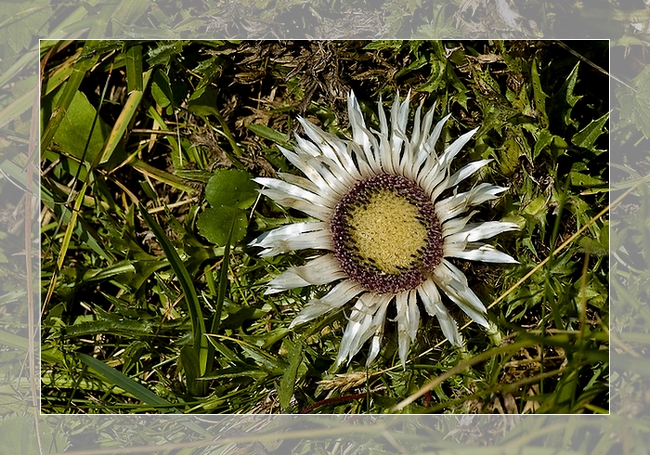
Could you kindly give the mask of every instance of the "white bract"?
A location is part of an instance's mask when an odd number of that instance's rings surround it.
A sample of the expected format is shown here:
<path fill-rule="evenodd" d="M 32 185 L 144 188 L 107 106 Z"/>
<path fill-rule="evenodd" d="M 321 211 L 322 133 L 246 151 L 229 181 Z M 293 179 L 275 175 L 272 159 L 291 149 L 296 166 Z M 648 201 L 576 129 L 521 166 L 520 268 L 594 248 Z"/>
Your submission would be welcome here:
<path fill-rule="evenodd" d="M 366 125 L 355 95 L 351 92 L 347 101 L 353 140 L 345 140 L 324 131 L 302 118 L 298 118 L 309 139 L 298 137 L 294 152 L 280 147 L 285 157 L 306 175 L 279 174 L 280 179 L 256 178 L 256 182 L 264 186 L 261 192 L 281 205 L 299 210 L 321 221 L 296 223 L 265 232 L 250 244 L 262 248 L 261 256 L 271 256 L 296 250 L 310 249 L 323 250 L 324 254 L 311 259 L 304 266 L 292 267 L 268 283 L 267 295 L 304 286 L 332 284 L 331 290 L 321 298 L 311 300 L 292 322 L 292 328 L 352 302 L 336 365 L 352 358 L 369 339 L 368 365 L 379 355 L 388 306 L 395 305 L 400 362 L 405 364 L 410 344 L 416 337 L 420 316 L 419 303 L 429 315 L 437 318 L 444 335 L 453 344 L 460 345 L 462 341 L 456 324 L 441 299 L 441 291 L 479 325 L 487 327 L 486 308 L 470 288 L 463 273 L 445 258 L 452 257 L 476 261 L 517 264 L 516 260 L 482 241 L 504 232 L 519 229 L 515 223 L 506 222 L 468 223 L 475 212 L 466 213 L 472 207 L 497 198 L 506 189 L 483 182 L 464 192 L 458 192 L 455 186 L 475 173 L 492 160 L 473 161 L 452 174 L 449 166 L 477 129 L 462 135 L 438 155 L 434 148 L 449 114 L 433 126 L 433 107 L 422 119 L 420 107 L 416 110 L 411 138 L 406 133 L 409 110 L 409 96 L 402 102 L 396 97 L 388 118 L 379 102 L 380 131 L 371 130 Z M 438 200 L 446 190 L 452 190 L 444 199 Z"/>

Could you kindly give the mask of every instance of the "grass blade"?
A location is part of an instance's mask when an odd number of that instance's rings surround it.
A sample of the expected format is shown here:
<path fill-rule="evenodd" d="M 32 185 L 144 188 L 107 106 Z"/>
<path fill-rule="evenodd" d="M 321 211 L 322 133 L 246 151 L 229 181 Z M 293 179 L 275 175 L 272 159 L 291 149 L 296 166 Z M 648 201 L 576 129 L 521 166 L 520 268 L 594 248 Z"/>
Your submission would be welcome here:
<path fill-rule="evenodd" d="M 224 249 L 224 253 L 222 263 L 219 274 L 219 282 L 217 294 L 215 313 L 212 320 L 211 327 L 211 333 L 216 334 L 219 328 L 221 315 L 224 301 L 227 289 L 229 261 L 230 257 L 230 246 L 235 224 L 235 218 L 233 218 L 226 243 Z M 210 343 L 205 371 L 211 371 L 214 359 L 214 346 Z"/>
<path fill-rule="evenodd" d="M 85 181 L 76 199 L 70 218 L 69 224 L 68 224 L 62 241 L 58 259 L 57 258 L 56 267 L 51 279 L 49 287 L 43 305 L 46 308 L 53 294 L 57 280 L 58 274 L 62 269 L 63 265 L 67 258 L 66 254 L 70 245 L 72 234 L 75 228 L 78 215 L 88 185 Z"/>
<path fill-rule="evenodd" d="M 191 278 L 187 269 L 169 240 L 162 229 L 141 204 L 139 210 L 145 221 L 152 231 L 160 244 L 176 275 L 183 290 L 191 320 L 193 331 L 193 346 L 200 363 L 204 367 L 200 374 L 204 374 L 208 350 L 208 340 L 204 337 L 205 329 L 205 324 L 198 298 Z"/>
<path fill-rule="evenodd" d="M 235 224 L 235 218 L 233 218 L 226 243 L 224 249 L 223 261 L 220 269 L 218 290 L 215 313 L 211 327 L 211 332 L 216 333 L 219 327 L 220 319 L 226 292 L 228 280 L 228 271 L 230 255 L 230 246 Z"/>
<path fill-rule="evenodd" d="M 126 130 L 137 110 L 143 97 L 143 90 L 133 90 L 130 94 L 119 116 L 115 122 L 114 126 L 110 134 L 105 143 L 104 148 L 99 155 L 101 158 L 99 162 L 104 162 L 108 161 L 122 139 Z M 144 76 L 143 84 L 146 88 L 153 70 L 148 70 Z M 94 163 L 94 167 L 99 163 Z"/>
<path fill-rule="evenodd" d="M 143 79 L 142 75 L 143 71 L 142 60 L 142 45 L 136 45 L 130 47 L 126 52 L 126 61 L 127 83 L 127 89 L 129 93 L 135 90 L 142 92 L 143 90 Z"/>
<path fill-rule="evenodd" d="M 194 194 L 195 190 L 191 187 L 185 184 L 184 180 L 168 172 L 158 169 L 155 167 L 143 162 L 136 158 L 132 158 L 128 163 L 136 170 L 144 175 L 155 179 L 161 182 L 176 188 L 189 194 Z"/>
<path fill-rule="evenodd" d="M 259 136 L 270 140 L 283 146 L 283 147 L 293 149 L 293 147 L 288 143 L 288 139 L 287 135 L 265 125 L 259 124 L 250 124 L 246 126 L 246 127 L 255 134 Z"/>
<path fill-rule="evenodd" d="M 79 359 L 85 364 L 106 378 L 107 380 L 131 394 L 143 402 L 156 407 L 171 407 L 171 404 L 151 391 L 127 376 L 102 362 L 86 354 L 78 353 Z"/>

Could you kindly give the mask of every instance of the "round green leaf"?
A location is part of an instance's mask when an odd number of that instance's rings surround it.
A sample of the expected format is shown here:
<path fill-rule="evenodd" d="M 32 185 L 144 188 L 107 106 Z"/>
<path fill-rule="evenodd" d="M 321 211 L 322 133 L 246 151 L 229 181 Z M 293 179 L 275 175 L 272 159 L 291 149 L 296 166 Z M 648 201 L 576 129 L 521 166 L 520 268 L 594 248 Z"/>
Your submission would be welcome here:
<path fill-rule="evenodd" d="M 209 241 L 219 246 L 225 246 L 227 242 L 230 229 L 234 218 L 234 225 L 230 244 L 235 245 L 245 237 L 248 223 L 246 213 L 244 210 L 232 207 L 222 206 L 216 207 L 208 208 L 200 214 L 197 221 L 197 225 L 201 234 Z"/>
<path fill-rule="evenodd" d="M 222 206 L 243 209 L 249 208 L 254 202 L 257 196 L 257 185 L 252 181 L 249 173 L 245 171 L 234 169 L 220 169 L 215 172 L 208 182 L 206 189 L 206 197 L 208 202 L 214 207 Z"/>

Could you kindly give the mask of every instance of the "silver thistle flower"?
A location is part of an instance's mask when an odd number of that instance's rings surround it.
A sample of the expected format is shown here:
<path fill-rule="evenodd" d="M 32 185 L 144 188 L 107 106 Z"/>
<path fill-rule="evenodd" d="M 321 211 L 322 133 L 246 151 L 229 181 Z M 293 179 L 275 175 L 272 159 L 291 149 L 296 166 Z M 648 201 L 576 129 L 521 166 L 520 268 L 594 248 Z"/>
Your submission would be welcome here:
<path fill-rule="evenodd" d="M 399 358 L 405 366 L 409 346 L 416 336 L 420 317 L 418 298 L 428 315 L 437 317 L 444 335 L 452 344 L 461 345 L 461 339 L 456 323 L 445 308 L 439 291 L 443 292 L 471 318 L 483 327 L 488 327 L 485 306 L 468 286 L 466 277 L 446 257 L 497 263 L 518 263 L 512 257 L 480 241 L 504 232 L 519 229 L 515 223 L 506 222 L 468 223 L 475 212 L 466 213 L 472 207 L 495 198 L 506 189 L 483 182 L 459 194 L 454 187 L 493 160 L 481 160 L 470 163 L 451 175 L 450 163 L 475 133 L 476 129 L 462 135 L 439 155 L 433 150 L 449 114 L 433 127 L 433 108 L 421 119 L 421 106 L 415 113 L 412 136 L 408 139 L 406 131 L 409 111 L 409 96 L 402 102 L 396 97 L 388 120 L 380 102 L 379 109 L 380 132 L 367 128 L 355 95 L 351 92 L 348 98 L 349 117 L 353 136 L 351 140 L 345 140 L 324 131 L 302 118 L 298 118 L 309 139 L 296 136 L 297 146 L 293 152 L 279 147 L 286 158 L 304 173 L 305 177 L 280 173 L 280 179 L 255 178 L 264 188 L 260 192 L 280 204 L 303 212 L 321 221 L 291 224 L 266 232 L 250 244 L 262 248 L 261 256 L 271 256 L 295 250 L 308 249 L 325 250 L 325 254 L 315 257 L 302 266 L 292 267 L 268 283 L 267 294 L 281 292 L 292 288 L 333 283 L 331 290 L 323 297 L 311 300 L 292 322 L 292 328 L 354 301 L 337 357 L 337 366 L 351 358 L 371 339 L 367 360 L 369 365 L 380 351 L 387 310 L 391 303 L 396 304 Z M 438 201 L 443 192 L 453 188 L 452 195 Z"/>

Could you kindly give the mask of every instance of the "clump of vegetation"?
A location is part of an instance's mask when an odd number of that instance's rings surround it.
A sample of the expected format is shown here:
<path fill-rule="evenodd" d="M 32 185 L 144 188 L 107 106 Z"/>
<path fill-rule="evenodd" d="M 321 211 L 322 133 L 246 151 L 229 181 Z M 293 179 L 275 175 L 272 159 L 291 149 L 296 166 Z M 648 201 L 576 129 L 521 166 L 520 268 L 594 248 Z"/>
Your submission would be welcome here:
<path fill-rule="evenodd" d="M 42 411 L 49 413 L 266 413 L 289 412 L 338 413 L 428 412 L 473 413 L 600 413 L 608 411 L 608 175 L 608 76 L 593 64 L 607 64 L 608 43 L 505 42 L 424 41 L 394 42 L 75 41 L 46 43 L 42 50 L 42 268 Z M 441 136 L 446 142 L 479 125 L 472 145 L 456 164 L 492 158 L 481 179 L 510 189 L 504 198 L 476 214 L 478 220 L 510 220 L 525 227 L 520 233 L 494 240 L 497 247 L 518 259 L 522 265 L 504 267 L 455 261 L 468 277 L 469 285 L 490 308 L 491 332 L 468 324 L 462 331 L 467 343 L 462 349 L 446 344 L 436 320 L 425 318 L 404 370 L 396 356 L 395 324 L 386 324 L 386 345 L 376 363 L 366 370 L 362 351 L 348 366 L 334 369 L 347 309 L 289 331 L 289 323 L 309 299 L 327 288 L 301 288 L 278 295 L 264 295 L 265 283 L 289 266 L 303 263 L 310 251 L 263 258 L 248 243 L 261 232 L 305 217 L 258 196 L 253 176 L 273 176 L 278 172 L 299 174 L 274 145 L 291 146 L 298 114 L 336 135 L 348 135 L 346 95 L 353 88 L 369 119 L 380 97 L 387 102 L 411 90 L 412 105 L 436 106 L 436 119 L 453 114 Z"/>

